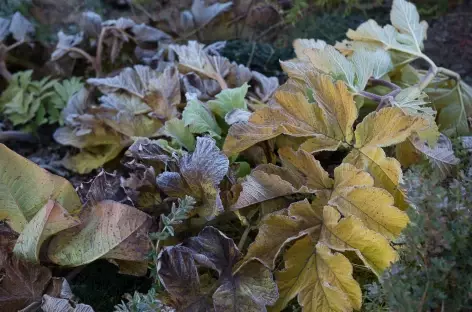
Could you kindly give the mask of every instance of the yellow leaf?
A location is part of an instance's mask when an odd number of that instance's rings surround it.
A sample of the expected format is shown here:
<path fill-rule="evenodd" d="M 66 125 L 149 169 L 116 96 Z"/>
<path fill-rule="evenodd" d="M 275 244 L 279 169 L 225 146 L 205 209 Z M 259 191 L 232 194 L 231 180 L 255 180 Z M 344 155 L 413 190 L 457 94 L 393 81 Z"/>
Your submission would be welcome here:
<path fill-rule="evenodd" d="M 390 246 L 388 240 L 383 236 L 371 230 L 367 229 L 359 219 L 353 216 L 341 219 L 341 216 L 335 208 L 328 206 L 324 206 L 323 217 L 327 230 L 323 232 L 323 236 L 320 240 L 331 248 L 339 251 L 354 250 L 356 253 L 372 271 L 378 275 L 392 263 L 396 261 L 398 256 L 394 249 Z"/>
<path fill-rule="evenodd" d="M 335 150 L 343 142 L 350 143 L 353 137 L 352 126 L 357 116 L 357 110 L 352 95 L 347 89 L 344 83 L 339 81 L 334 83 L 328 75 L 317 75 L 312 78 L 316 103 L 310 103 L 304 94 L 289 88 L 279 90 L 275 95 L 278 106 L 268 107 L 263 108 L 252 114 L 247 123 L 238 123 L 231 126 L 223 148 L 226 154 L 231 155 L 242 151 L 259 142 L 273 138 L 283 134 L 296 137 L 308 137 L 307 141 L 302 144 L 302 148 L 310 152 L 326 150 Z"/>
<path fill-rule="evenodd" d="M 277 257 L 288 243 L 295 240 L 295 244 L 284 253 L 285 265 L 285 270 L 276 274 L 280 294 L 280 298 L 272 310 L 279 311 L 283 309 L 291 299 L 298 295 L 299 303 L 304 307 L 304 311 L 350 311 L 360 309 L 361 301 L 360 288 L 352 278 L 352 268 L 347 258 L 340 254 L 330 254 L 329 248 L 339 251 L 354 251 L 365 264 L 369 268 L 379 275 L 384 269 L 397 259 L 397 253 L 390 247 L 388 239 L 379 233 L 366 227 L 363 221 L 354 215 L 346 214 L 341 215 L 334 207 L 324 205 L 332 192 L 322 192 L 318 198 L 311 204 L 306 200 L 291 204 L 287 210 L 270 214 L 262 221 L 258 235 L 249 248 L 245 261 L 256 259 L 273 268 Z M 375 191 L 380 189 L 364 187 L 355 187 L 354 177 L 360 177 L 359 182 L 366 178 L 358 174 L 353 166 L 347 165 L 355 170 L 344 170 L 343 176 L 352 181 L 345 184 L 339 182 L 340 188 L 356 190 L 370 189 Z M 350 194 L 349 190 L 344 190 L 345 194 Z M 335 200 L 340 196 L 333 195 Z M 380 206 L 381 211 L 386 210 Z M 377 202 L 375 197 L 372 202 Z"/>
<path fill-rule="evenodd" d="M 64 178 L 51 174 L 27 159 L 19 155 L 2 144 L 0 144 L 0 220 L 7 219 L 7 223 L 17 232 L 21 232 L 29 221 L 33 219 L 37 212 L 51 199 L 56 201 L 69 212 L 75 212 L 79 210 L 81 206 L 81 202 L 72 185 Z"/>
<path fill-rule="evenodd" d="M 373 181 L 363 185 L 362 181 L 354 187 L 350 186 L 336 186 L 330 199 L 329 204 L 335 206 L 345 216 L 353 215 L 360 219 L 368 228 L 377 232 L 389 238 L 394 238 L 398 236 L 403 228 L 406 226 L 409 220 L 407 215 L 394 206 L 394 198 L 384 189 L 371 186 Z M 351 172 L 352 175 L 364 172 L 349 164 L 342 164 L 335 169 L 335 182 L 341 174 L 340 172 Z"/>
<path fill-rule="evenodd" d="M 307 187 L 314 190 L 327 189 L 331 188 L 333 184 L 333 180 L 329 176 L 327 172 L 323 169 L 319 161 L 315 159 L 312 155 L 302 150 L 295 152 L 291 149 L 285 147 L 278 150 L 278 152 L 283 164 L 287 166 L 296 169 L 307 177 L 307 181 L 304 183 Z"/>
<path fill-rule="evenodd" d="M 49 200 L 46 204 L 33 218 L 26 226 L 20 235 L 16 243 L 13 251 L 15 255 L 31 262 L 39 263 L 39 251 L 43 242 L 52 236 L 63 230 L 70 228 L 79 224 L 79 220 L 75 217 L 71 216 L 59 203 L 53 200 Z"/>
<path fill-rule="evenodd" d="M 355 147 L 360 148 L 368 146 L 371 147 L 384 147 L 400 143 L 406 139 L 412 132 L 426 129 L 429 127 L 429 123 L 426 119 L 416 116 L 410 116 L 406 115 L 398 108 L 388 107 L 390 108 L 384 108 L 377 112 L 373 112 L 366 116 L 360 124 L 356 126 L 355 134 L 356 140 Z"/>
<path fill-rule="evenodd" d="M 313 73 L 309 75 L 310 84 L 309 85 L 313 87 L 314 93 L 313 95 L 315 100 L 328 114 L 328 118 L 329 126 L 334 128 L 336 134 L 340 133 L 342 140 L 346 143 L 351 143 L 353 136 L 353 132 L 352 128 L 358 114 L 353 95 L 348 91 L 346 84 L 339 80 L 335 82 L 333 82 L 330 76 Z"/>
<path fill-rule="evenodd" d="M 367 147 L 351 151 L 342 162 L 349 163 L 359 169 L 368 172 L 375 180 L 374 186 L 386 189 L 394 198 L 396 206 L 403 210 L 407 209 L 409 206 L 406 201 L 406 195 L 400 185 L 402 182 L 402 170 L 399 162 L 394 158 L 386 157 L 384 150 L 379 147 Z"/>
<path fill-rule="evenodd" d="M 347 258 L 339 253 L 331 253 L 328 247 L 320 243 L 313 242 L 308 236 L 297 241 L 284 255 L 286 270 L 276 273 L 276 277 L 279 290 L 279 299 L 273 308 L 274 311 L 281 311 L 288 303 L 288 302 L 298 294 L 298 300 L 304 311 L 349 311 L 360 309 L 362 297 L 360 288 L 358 284 L 352 277 L 352 266 Z"/>

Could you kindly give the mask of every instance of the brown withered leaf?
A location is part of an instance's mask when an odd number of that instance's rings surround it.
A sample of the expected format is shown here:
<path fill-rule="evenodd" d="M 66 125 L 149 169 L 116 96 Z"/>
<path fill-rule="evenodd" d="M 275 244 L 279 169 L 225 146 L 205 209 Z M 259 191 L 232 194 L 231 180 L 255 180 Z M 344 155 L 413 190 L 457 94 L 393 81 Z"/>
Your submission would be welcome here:
<path fill-rule="evenodd" d="M 51 271 L 47 268 L 38 264 L 30 263 L 15 257 L 10 257 L 5 250 L 0 250 L 0 268 L 2 272 L 0 280 L 0 305 L 4 311 L 18 311 L 36 302 L 40 302 L 43 294 L 46 290 L 51 280 L 52 276 Z"/>
<path fill-rule="evenodd" d="M 80 187 L 77 187 L 77 191 L 84 205 L 97 203 L 104 200 L 111 200 L 122 203 L 129 203 L 129 199 L 128 199 L 124 190 L 121 186 L 121 180 L 119 175 L 115 173 L 109 173 L 102 169 L 93 179 L 88 182 L 81 183 Z"/>
<path fill-rule="evenodd" d="M 172 246 L 164 249 L 159 256 L 158 276 L 161 282 L 172 297 L 173 300 L 179 308 L 186 311 L 197 312 L 211 311 L 212 304 L 210 295 L 205 293 L 201 285 L 197 267 L 190 252 L 187 248 L 180 246 Z"/>
<path fill-rule="evenodd" d="M 221 312 L 230 310 L 237 311 L 264 311 L 266 306 L 274 303 L 278 295 L 275 283 L 269 270 L 256 260 L 241 266 L 236 265 L 241 258 L 241 254 L 232 240 L 215 228 L 207 226 L 199 234 L 180 245 L 166 248 L 162 253 L 159 262 L 159 277 L 170 294 L 178 303 L 178 308 L 184 310 L 186 306 L 189 311 L 209 311 L 200 309 L 204 306 L 213 305 L 215 312 Z M 195 263 L 218 272 L 219 278 L 216 285 L 208 289 L 213 289 L 213 293 L 204 292 L 209 288 L 200 287 L 199 275 Z M 180 301 L 188 300 L 183 307 Z M 189 309 L 189 301 L 194 305 Z M 185 284 L 180 281 L 184 280 Z"/>
<path fill-rule="evenodd" d="M 256 71 L 252 71 L 252 78 L 256 83 L 255 89 L 253 94 L 262 102 L 266 103 L 271 97 L 279 86 L 279 82 L 277 77 L 268 77 Z"/>

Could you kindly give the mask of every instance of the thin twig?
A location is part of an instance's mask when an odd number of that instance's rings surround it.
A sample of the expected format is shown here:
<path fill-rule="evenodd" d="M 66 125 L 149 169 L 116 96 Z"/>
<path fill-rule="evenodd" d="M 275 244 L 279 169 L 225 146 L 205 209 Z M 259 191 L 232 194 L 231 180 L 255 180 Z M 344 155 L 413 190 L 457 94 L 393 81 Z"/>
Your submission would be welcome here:
<path fill-rule="evenodd" d="M 254 40 L 252 43 L 252 47 L 250 55 L 248 61 L 246 65 L 246 67 L 250 68 L 250 66 L 252 62 L 255 50 L 256 44 L 256 43 Z"/>
<path fill-rule="evenodd" d="M 283 20 L 273 25 L 264 31 L 258 36 L 255 39 L 255 41 L 258 41 L 267 34 L 274 29 L 285 24 L 285 21 Z"/>
<path fill-rule="evenodd" d="M 224 90 L 228 88 L 227 84 L 223 77 L 219 74 L 218 74 L 214 76 L 215 80 L 217 81 L 220 86 L 222 90 Z"/>

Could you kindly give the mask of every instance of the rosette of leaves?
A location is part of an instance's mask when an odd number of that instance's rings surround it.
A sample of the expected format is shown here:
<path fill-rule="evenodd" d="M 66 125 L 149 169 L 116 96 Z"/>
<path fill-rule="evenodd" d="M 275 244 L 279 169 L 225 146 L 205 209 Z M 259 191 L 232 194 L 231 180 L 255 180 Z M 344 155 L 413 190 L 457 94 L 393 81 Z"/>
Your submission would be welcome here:
<path fill-rule="evenodd" d="M 59 81 L 54 79 L 44 78 L 38 81 L 32 79 L 32 70 L 15 73 L 0 98 L 0 109 L 2 114 L 16 126 L 21 126 L 24 128 L 32 130 L 43 124 L 63 123 L 60 117 L 61 112 L 70 97 L 81 89 L 83 85 L 80 78 L 74 77 L 68 80 Z"/>
<path fill-rule="evenodd" d="M 399 257 L 389 243 L 398 236 L 409 220 L 407 214 L 394 205 L 394 198 L 386 189 L 375 186 L 374 178 L 366 172 L 348 163 L 344 163 L 334 169 L 334 179 L 330 178 L 319 162 L 309 153 L 302 150 L 296 152 L 287 147 L 279 149 L 279 155 L 284 166 L 262 165 L 256 168 L 242 183 L 242 191 L 232 209 L 238 209 L 278 197 L 298 193 L 313 194 L 317 197 L 310 202 L 308 194 L 307 199 L 293 203 L 286 209 L 268 214 L 264 217 L 259 225 L 259 233 L 249 248 L 244 260 L 257 259 L 274 270 L 278 256 L 283 254 L 285 268 L 276 271 L 275 276 L 279 289 L 280 297 L 273 309 L 280 312 L 296 296 L 304 311 L 346 311 L 359 310 L 362 302 L 361 288 L 353 277 L 352 252 L 377 276 Z"/>
<path fill-rule="evenodd" d="M 229 159 L 217 148 L 214 139 L 203 137 L 198 137 L 195 150 L 190 154 L 184 154 L 177 159 L 176 167 L 177 171 L 170 171 L 161 173 L 156 180 L 158 187 L 168 195 L 173 197 L 182 198 L 187 195 L 192 197 L 197 201 L 196 208 L 196 212 L 202 217 L 209 219 L 213 218 L 224 211 L 224 207 L 220 195 L 220 190 L 219 185 L 227 173 L 229 166 Z"/>
<path fill-rule="evenodd" d="M 63 112 L 65 126 L 56 130 L 54 137 L 59 143 L 82 149 L 80 153 L 66 158 L 63 163 L 67 168 L 80 173 L 85 173 L 101 166 L 108 161 L 116 157 L 130 142 L 131 137 L 152 137 L 157 135 L 164 122 L 177 114 L 177 106 L 180 102 L 180 82 L 177 70 L 172 66 L 167 68 L 161 73 L 147 66 L 137 65 L 133 68 L 125 68 L 118 75 L 108 78 L 94 78 L 87 81 L 90 85 L 96 86 L 103 94 L 99 99 L 100 105 L 93 105 L 93 100 L 90 92 L 84 89 L 69 100 L 67 108 Z"/>
<path fill-rule="evenodd" d="M 277 287 L 272 278 L 271 272 L 259 261 L 251 261 L 242 265 L 238 262 L 243 257 L 233 241 L 214 227 L 207 226 L 198 235 L 177 246 L 167 247 L 160 253 L 158 265 L 158 277 L 171 296 L 172 304 L 178 311 L 226 311 L 230 310 L 237 311 L 266 311 L 266 306 L 271 305 L 276 301 L 278 296 Z M 210 274 L 199 273 L 199 267 L 215 271 L 218 275 L 217 279 L 212 278 Z"/>
<path fill-rule="evenodd" d="M 398 157 L 406 167 L 424 156 L 437 165 L 437 169 L 443 171 L 445 176 L 449 174 L 457 161 L 448 145 L 435 146 L 440 134 L 435 121 L 442 119 L 435 110 L 426 100 L 427 96 L 423 90 L 428 90 L 427 86 L 433 86 L 436 80 L 435 75 L 442 74 L 454 75 L 448 70 L 439 68 L 432 63 L 430 73 L 413 80 L 414 73 L 408 72 L 411 66 L 401 66 L 395 62 L 398 42 L 394 46 L 368 43 L 356 44 L 355 40 L 346 58 L 333 47 L 321 41 L 301 39 L 294 42 L 297 59 L 281 63 L 291 80 L 282 88 L 292 93 L 305 93 L 307 109 L 311 110 L 311 103 L 315 102 L 327 113 L 329 121 L 335 114 L 335 129 L 347 121 L 339 122 L 337 117 L 357 119 L 357 109 L 362 108 L 362 115 L 374 108 L 381 115 L 383 107 L 391 107 L 404 118 L 413 117 L 421 118 L 424 124 L 409 134 L 407 138 L 392 143 L 397 145 L 397 155 L 410 155 L 406 157 Z M 286 111 L 290 115 L 288 123 L 303 123 L 300 127 L 311 123 L 320 124 L 309 117 L 302 118 L 300 114 L 291 111 L 289 106 L 301 104 L 288 103 L 272 108 L 268 108 L 252 115 L 247 124 L 235 125 L 229 132 L 229 139 L 224 146 L 228 153 L 240 152 L 255 143 L 283 134 L 298 137 L 310 137 L 309 130 L 298 130 L 279 125 L 286 117 L 284 112 L 279 118 L 279 112 Z M 395 36 L 418 46 L 416 51 L 411 46 L 402 50 L 403 56 L 409 50 L 408 62 L 419 57 L 429 60 L 421 51 L 423 39 L 418 33 L 407 32 L 404 22 L 413 29 L 423 29 L 425 23 L 420 23 L 414 6 L 402 0 L 394 1 L 391 15 L 392 21 L 396 26 L 386 26 Z M 393 175 L 397 176 L 401 168 L 397 162 L 392 170 L 382 169 L 382 156 L 369 146 L 351 146 L 349 141 L 347 148 L 355 147 L 348 160 L 371 173 L 375 170 L 383 173 L 376 173 L 376 181 L 383 179 L 390 191 L 398 184 L 395 177 L 387 177 Z M 354 106 L 342 107 L 342 96 L 334 96 L 338 87 L 334 87 L 328 82 L 329 78 L 319 78 L 319 73 L 344 82 L 353 97 Z M 309 152 L 318 152 L 324 150 L 336 150 L 338 138 L 329 144 L 330 139 L 323 142 L 318 139 L 308 139 L 301 147 Z M 250 133 L 253 125 L 260 133 L 247 141 L 243 138 L 243 143 L 238 142 L 239 147 L 233 150 L 233 134 L 237 135 L 241 132 Z M 351 130 L 340 128 L 339 133 L 350 140 Z M 280 120 L 267 118 L 265 113 L 276 114 Z M 324 130 L 315 130 L 318 137 L 320 131 L 329 138 L 334 137 Z M 464 101 L 469 99 L 462 92 L 459 98 Z M 369 156 L 360 156 L 364 153 L 374 153 Z M 458 81 L 462 88 L 466 86 L 462 81 Z M 266 125 L 274 130 L 263 129 Z M 400 17 L 409 18 L 403 21 Z M 389 166 L 385 161 L 383 166 Z M 279 98 L 286 98 L 280 94 Z M 341 109 L 347 112 L 340 113 Z M 347 114 L 342 117 L 338 114 Z"/>
<path fill-rule="evenodd" d="M 20 234 L 14 245 L 13 254 L 20 259 L 35 263 L 45 260 L 63 266 L 72 267 L 84 265 L 100 258 L 110 259 L 120 267 L 120 271 L 127 274 L 142 275 L 147 271 L 147 255 L 150 250 L 150 243 L 146 235 L 152 223 L 151 217 L 143 212 L 123 203 L 125 198 L 123 190 L 119 188 L 120 182 L 119 177 L 103 173 L 97 176 L 86 189 L 84 197 L 86 200 L 83 206 L 78 195 L 70 183 L 61 177 L 53 175 L 0 144 L 0 219 L 5 220 L 12 229 Z"/>

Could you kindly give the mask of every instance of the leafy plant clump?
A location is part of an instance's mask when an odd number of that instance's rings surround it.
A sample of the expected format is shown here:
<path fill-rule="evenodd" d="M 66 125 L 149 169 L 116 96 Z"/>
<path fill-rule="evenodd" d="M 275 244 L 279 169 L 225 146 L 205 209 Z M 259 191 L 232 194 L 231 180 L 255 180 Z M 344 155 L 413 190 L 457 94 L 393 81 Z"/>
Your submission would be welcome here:
<path fill-rule="evenodd" d="M 116 264 L 121 273 L 138 276 L 150 274 L 155 286 L 146 294 L 126 295 L 127 300 L 114 308 L 118 311 L 267 311 L 282 311 L 295 302 L 303 312 L 350 311 L 363 309 L 362 289 L 366 281 L 382 279 L 403 254 L 399 244 L 409 223 L 428 217 L 406 213 L 413 203 L 429 207 L 431 192 L 410 192 L 417 181 L 402 170 L 427 159 L 436 181 L 445 181 L 457 171 L 458 161 L 448 136 L 470 133 L 472 90 L 455 72 L 436 66 L 422 50 L 428 24 L 421 20 L 414 5 L 404 0 L 393 0 L 390 25 L 380 26 L 372 19 L 346 34 L 349 39 L 333 46 L 321 40 L 297 39 L 294 43 L 295 59 L 280 62 L 289 79 L 280 87 L 277 78 L 265 76 L 220 55 L 221 43 L 206 46 L 196 41 L 177 42 L 157 28 L 125 19 L 103 21 L 98 15 L 87 12 L 82 15 L 82 33 L 61 35 L 52 59 L 84 57 L 95 74 L 76 92 L 55 90 L 67 103 L 61 113 L 63 124 L 53 134 L 58 143 L 73 147 L 60 163 L 77 173 L 88 173 L 123 155 L 113 174 L 102 170 L 88 182 L 80 183 L 75 190 L 68 181 L 45 171 L 0 144 L 0 220 L 4 220 L 9 239 L 0 243 L 6 259 L 0 262 L 1 270 L 15 261 L 46 274 L 40 290 L 17 302 L 11 279 L 0 279 L 0 299 L 16 310 L 39 303 L 46 312 L 59 304 L 78 307 L 77 299 L 61 295 L 65 284 L 49 290 L 53 275 L 44 264 L 66 267 L 79 267 L 101 258 Z M 9 84 L 20 92 L 46 97 L 53 83 L 42 82 L 39 89 L 25 72 Z M 191 13 L 212 10 L 209 21 L 229 8 L 228 3 L 193 7 Z M 429 65 L 428 71 L 415 68 L 413 62 L 421 59 Z M 29 116 L 39 113 L 29 101 L 23 102 Z M 425 297 L 424 306 L 437 307 L 437 301 Z M 54 120 L 53 114 L 46 110 L 41 120 Z M 411 296 L 420 301 L 417 290 L 411 290 Z M 130 65 L 134 57 L 145 64 Z M 437 288 L 443 297 L 448 288 Z M 128 43 L 134 48 L 134 55 L 129 54 Z M 410 268 L 402 262 L 395 267 Z"/>
<path fill-rule="evenodd" d="M 65 122 L 61 119 L 60 113 L 67 103 L 70 97 L 80 90 L 83 84 L 79 78 L 74 77 L 68 80 L 59 81 L 54 79 L 44 78 L 39 81 L 32 80 L 32 71 L 25 71 L 14 74 L 11 79 L 8 86 L 3 92 L 0 98 L 0 113 L 15 126 L 20 126 L 26 129 L 33 130 L 46 123 L 51 124 L 57 123 L 62 124 Z"/>

